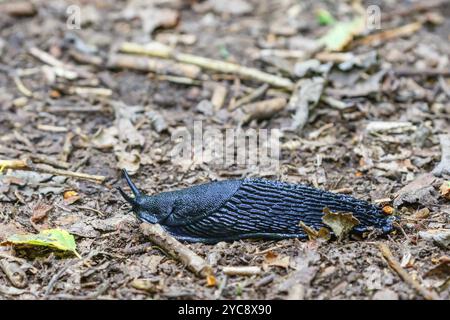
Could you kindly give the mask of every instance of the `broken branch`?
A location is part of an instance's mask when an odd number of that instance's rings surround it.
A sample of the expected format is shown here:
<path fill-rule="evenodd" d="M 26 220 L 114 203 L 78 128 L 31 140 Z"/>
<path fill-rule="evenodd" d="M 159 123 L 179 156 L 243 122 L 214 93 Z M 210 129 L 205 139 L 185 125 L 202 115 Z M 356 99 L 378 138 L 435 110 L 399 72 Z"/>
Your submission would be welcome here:
<path fill-rule="evenodd" d="M 148 237 L 150 241 L 154 243 L 160 247 L 171 256 L 185 264 L 188 269 L 199 276 L 206 276 L 211 274 L 212 270 L 205 260 L 187 247 L 171 236 L 158 224 L 141 223 L 140 229 L 144 235 Z"/>
<path fill-rule="evenodd" d="M 270 74 L 256 69 L 243 66 L 233 63 L 212 59 L 190 54 L 180 53 L 171 48 L 160 43 L 153 42 L 146 45 L 145 46 L 134 43 L 126 42 L 120 48 L 121 52 L 153 56 L 168 59 L 173 59 L 179 62 L 198 66 L 202 68 L 224 73 L 237 75 L 242 77 L 251 79 L 269 84 L 273 86 L 292 90 L 293 84 L 289 79 Z"/>
<path fill-rule="evenodd" d="M 402 268 L 400 264 L 395 258 L 387 245 L 383 243 L 379 243 L 379 249 L 383 256 L 386 260 L 389 266 L 409 285 L 413 288 L 427 300 L 435 300 L 440 298 L 435 292 L 430 291 L 424 287 L 412 277 L 409 274 L 404 268 Z"/>

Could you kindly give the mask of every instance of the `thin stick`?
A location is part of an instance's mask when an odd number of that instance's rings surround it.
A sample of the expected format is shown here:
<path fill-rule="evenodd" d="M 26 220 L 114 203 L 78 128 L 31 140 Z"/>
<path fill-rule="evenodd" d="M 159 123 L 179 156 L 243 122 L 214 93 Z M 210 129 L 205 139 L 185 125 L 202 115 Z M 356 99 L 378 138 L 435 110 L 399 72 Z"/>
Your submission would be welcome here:
<path fill-rule="evenodd" d="M 202 68 L 224 73 L 237 75 L 245 78 L 249 78 L 258 81 L 269 84 L 276 87 L 284 88 L 289 90 L 293 90 L 293 83 L 289 79 L 270 74 L 259 70 L 224 61 L 211 59 L 186 53 L 180 53 L 171 48 L 160 43 L 153 42 L 145 46 L 134 43 L 125 42 L 120 48 L 121 52 L 153 56 L 168 59 L 172 59 L 176 61 L 188 64 L 196 65 Z"/>
<path fill-rule="evenodd" d="M 54 168 L 48 165 L 40 164 L 34 164 L 30 163 L 26 160 L 20 160 L 17 159 L 13 160 L 0 160 L 0 168 L 8 169 L 21 170 L 26 170 L 33 171 L 55 175 L 66 176 L 81 179 L 91 180 L 97 182 L 103 182 L 106 178 L 105 176 L 93 175 L 66 170 Z"/>
<path fill-rule="evenodd" d="M 211 268 L 204 259 L 199 256 L 194 252 L 164 231 L 164 229 L 158 224 L 141 223 L 140 228 L 144 235 L 148 237 L 150 241 L 161 247 L 166 252 L 171 256 L 185 264 L 188 269 L 199 276 L 206 276 L 212 272 Z"/>
<path fill-rule="evenodd" d="M 231 276 L 231 275 L 235 275 L 248 276 L 257 275 L 261 273 L 261 268 L 257 266 L 230 266 L 228 267 L 223 267 L 222 271 L 223 269 L 224 274 Z"/>
<path fill-rule="evenodd" d="M 383 256 L 386 260 L 389 266 L 409 285 L 413 288 L 427 300 L 436 300 L 440 298 L 436 293 L 429 290 L 421 286 L 419 282 L 412 278 L 408 272 L 403 268 L 401 266 L 399 262 L 395 258 L 387 245 L 383 243 L 379 243 L 379 249 Z"/>

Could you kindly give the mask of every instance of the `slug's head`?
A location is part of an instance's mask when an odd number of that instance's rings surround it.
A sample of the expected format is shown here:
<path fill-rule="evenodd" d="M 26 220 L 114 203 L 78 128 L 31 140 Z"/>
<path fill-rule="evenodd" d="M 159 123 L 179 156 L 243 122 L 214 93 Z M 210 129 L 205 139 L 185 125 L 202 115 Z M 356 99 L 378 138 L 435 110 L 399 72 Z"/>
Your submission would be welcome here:
<path fill-rule="evenodd" d="M 142 194 L 139 190 L 131 180 L 126 170 L 124 168 L 122 171 L 127 183 L 129 186 L 134 196 L 133 198 L 128 195 L 119 187 L 117 188 L 125 200 L 132 205 L 132 211 L 136 214 L 138 218 L 150 223 L 161 223 L 167 216 L 166 212 L 168 208 L 171 208 L 170 203 L 166 203 L 171 200 L 165 197 L 161 197 L 161 195 L 149 196 Z"/>

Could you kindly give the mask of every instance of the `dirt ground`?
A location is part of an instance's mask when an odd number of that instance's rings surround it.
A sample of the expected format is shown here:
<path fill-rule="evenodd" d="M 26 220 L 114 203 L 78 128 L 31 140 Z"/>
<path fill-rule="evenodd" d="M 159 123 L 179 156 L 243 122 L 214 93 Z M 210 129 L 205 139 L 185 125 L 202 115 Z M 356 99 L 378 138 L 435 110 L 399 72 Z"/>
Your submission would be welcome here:
<path fill-rule="evenodd" d="M 3 166 L 0 178 L 0 241 L 14 234 L 33 233 L 57 227 L 73 233 L 81 259 L 40 250 L 16 250 L 10 245 L 0 247 L 0 299 L 402 299 L 450 299 L 450 218 L 449 163 L 440 162 L 450 126 L 450 2 L 384 1 L 373 2 L 268 0 L 262 1 L 198 1 L 194 0 L 112 1 L 20 1 L 25 7 L 13 9 L 0 0 L 0 160 L 28 159 L 29 171 Z M 139 230 L 140 223 L 115 188 L 121 186 L 127 190 L 119 168 L 128 168 L 139 188 L 149 194 L 186 187 L 208 181 L 255 176 L 306 184 L 343 193 L 385 206 L 386 213 L 400 216 L 397 231 L 385 236 L 370 235 L 365 239 L 348 238 L 338 241 L 299 240 L 222 242 L 215 245 L 185 244 L 213 267 L 214 277 L 200 278 L 152 243 Z M 193 120 L 202 120 L 205 128 L 291 128 L 283 131 L 279 170 L 269 171 L 256 167 L 223 166 L 194 162 L 179 164 L 171 162 L 172 132 L 181 127 L 192 128 Z M 126 63 L 117 55 L 124 41 L 145 44 L 154 39 L 183 52 L 251 67 L 290 80 L 297 87 L 285 88 L 232 73 L 174 64 L 173 59 L 158 60 L 158 66 L 133 58 Z M 380 29 L 362 31 L 337 52 L 326 51 L 319 40 L 339 22 L 351 20 L 357 10 L 373 4 L 381 8 Z M 260 90 L 250 103 L 277 98 L 284 106 L 268 113 L 261 122 L 253 112 L 245 123 L 245 97 Z M 262 272 L 249 276 L 226 276 L 221 268 L 226 266 L 258 266 Z M 401 277 L 381 254 L 379 243 L 385 243 L 407 277 Z M 68 18 L 77 8 L 67 11 L 73 3 L 81 9 L 79 29 L 70 28 L 78 21 Z M 66 171 L 98 176 L 86 179 L 67 176 Z M 318 14 L 329 11 L 336 23 Z"/>

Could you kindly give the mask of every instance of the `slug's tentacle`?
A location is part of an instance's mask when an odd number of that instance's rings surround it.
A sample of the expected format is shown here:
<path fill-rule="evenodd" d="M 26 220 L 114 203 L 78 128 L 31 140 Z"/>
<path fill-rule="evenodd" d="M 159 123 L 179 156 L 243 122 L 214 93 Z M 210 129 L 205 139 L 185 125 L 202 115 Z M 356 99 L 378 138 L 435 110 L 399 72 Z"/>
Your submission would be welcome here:
<path fill-rule="evenodd" d="M 132 191 L 135 197 L 136 198 L 141 195 L 141 192 L 139 190 L 132 181 L 127 172 L 126 169 L 122 169 L 122 172 L 125 178 L 127 183 Z"/>
<path fill-rule="evenodd" d="M 132 198 L 125 193 L 121 187 L 117 187 L 117 188 L 119 192 L 126 201 L 130 203 L 133 207 L 137 204 L 134 198 Z"/>

